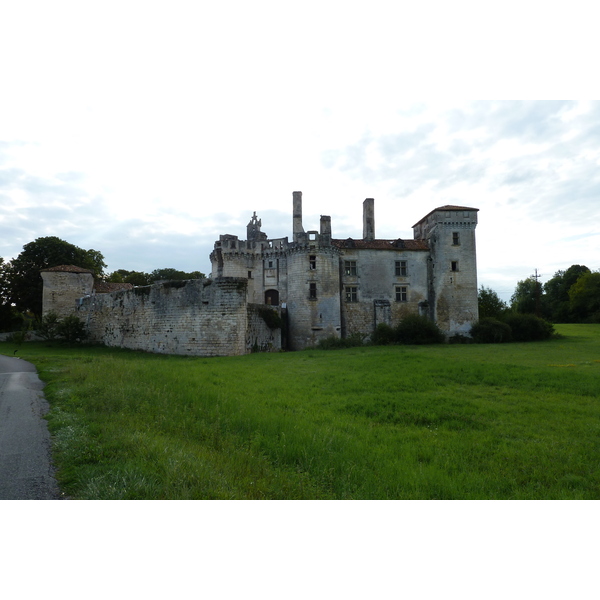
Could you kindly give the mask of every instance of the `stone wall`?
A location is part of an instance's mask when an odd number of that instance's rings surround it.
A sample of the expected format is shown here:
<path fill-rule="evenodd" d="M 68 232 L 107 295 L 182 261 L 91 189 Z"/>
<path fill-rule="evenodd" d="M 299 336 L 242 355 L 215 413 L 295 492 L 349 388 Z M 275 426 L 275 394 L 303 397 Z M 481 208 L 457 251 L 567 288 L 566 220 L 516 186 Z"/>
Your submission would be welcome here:
<path fill-rule="evenodd" d="M 43 283 L 43 315 L 52 312 L 63 318 L 73 313 L 77 300 L 82 297 L 92 293 L 94 282 L 92 272 L 76 272 L 45 270 L 41 272 Z"/>
<path fill-rule="evenodd" d="M 341 259 L 342 286 L 342 319 L 344 336 L 361 333 L 369 336 L 380 322 L 395 326 L 408 314 L 419 314 L 419 304 L 428 299 L 427 278 L 427 252 L 394 250 L 344 249 Z M 396 261 L 402 261 L 405 270 L 403 275 L 396 274 Z M 396 300 L 396 287 L 404 288 L 406 295 Z M 350 272 L 347 267 L 349 263 L 354 267 Z"/>
<path fill-rule="evenodd" d="M 225 356 L 245 354 L 254 347 L 280 349 L 280 337 L 256 316 L 257 308 L 246 303 L 247 279 L 225 277 L 217 279 L 207 279 L 167 282 L 109 294 L 99 294 L 83 299 L 81 305 L 75 312 L 87 325 L 91 341 L 108 345 L 158 353 L 202 356 Z"/>

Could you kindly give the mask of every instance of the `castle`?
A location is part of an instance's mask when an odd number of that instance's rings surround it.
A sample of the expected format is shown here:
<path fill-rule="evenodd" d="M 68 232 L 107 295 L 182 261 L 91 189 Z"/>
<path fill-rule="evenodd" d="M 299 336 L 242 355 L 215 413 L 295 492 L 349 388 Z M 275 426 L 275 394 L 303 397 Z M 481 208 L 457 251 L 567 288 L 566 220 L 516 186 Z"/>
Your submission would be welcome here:
<path fill-rule="evenodd" d="M 414 239 L 378 240 L 375 235 L 374 199 L 368 197 L 363 204 L 363 238 L 333 239 L 330 216 L 321 216 L 319 230 L 304 231 L 302 216 L 302 192 L 293 192 L 293 240 L 286 238 L 270 239 L 261 230 L 261 222 L 254 214 L 247 227 L 247 241 L 240 240 L 235 235 L 222 235 L 211 253 L 212 277 L 237 277 L 248 278 L 248 302 L 286 307 L 288 322 L 288 342 L 291 349 L 301 349 L 315 345 L 321 339 L 332 336 L 345 337 L 353 333 L 370 334 L 380 322 L 394 326 L 407 314 L 416 313 L 428 316 L 448 335 L 467 334 L 473 322 L 478 319 L 475 231 L 478 209 L 459 206 L 443 206 L 430 212 L 412 227 Z"/>
<path fill-rule="evenodd" d="M 332 237 L 331 217 L 321 216 L 319 230 L 304 230 L 302 215 L 302 192 L 293 192 L 293 238 L 270 239 L 261 229 L 262 224 L 255 212 L 248 224 L 246 241 L 229 234 L 220 236 L 210 256 L 212 273 L 209 279 L 162 283 L 128 290 L 109 291 L 95 290 L 91 272 L 71 267 L 57 267 L 42 271 L 44 282 L 43 313 L 56 312 L 62 316 L 75 313 L 86 322 L 91 340 L 105 344 L 166 353 L 200 355 L 237 355 L 256 349 L 281 349 L 299 350 L 313 346 L 326 337 L 345 337 L 355 333 L 370 335 L 380 322 L 394 326 L 407 314 L 420 314 L 429 317 L 449 336 L 468 333 L 473 322 L 478 320 L 475 230 L 478 209 L 460 206 L 442 206 L 431 211 L 413 226 L 413 239 L 376 239 L 374 201 L 371 197 L 363 202 L 363 239 L 336 239 Z M 284 341 L 279 328 L 266 315 L 276 311 L 286 322 Z"/>

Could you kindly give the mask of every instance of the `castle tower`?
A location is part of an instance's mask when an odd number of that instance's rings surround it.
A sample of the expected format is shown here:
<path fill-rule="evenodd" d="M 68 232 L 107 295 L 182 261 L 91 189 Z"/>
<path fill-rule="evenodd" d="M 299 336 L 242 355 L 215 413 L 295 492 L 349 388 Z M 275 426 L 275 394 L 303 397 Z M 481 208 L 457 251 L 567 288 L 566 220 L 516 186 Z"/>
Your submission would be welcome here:
<path fill-rule="evenodd" d="M 430 259 L 428 276 L 430 317 L 449 335 L 468 333 L 473 323 L 478 320 L 476 251 L 475 233 L 478 209 L 460 206 L 447 205 L 435 209 L 413 226 L 415 239 L 426 239 L 430 248 Z"/>
<path fill-rule="evenodd" d="M 92 294 L 94 284 L 93 271 L 72 265 L 62 265 L 41 270 L 43 282 L 42 316 L 52 312 L 63 318 L 74 313 L 78 299 Z"/>

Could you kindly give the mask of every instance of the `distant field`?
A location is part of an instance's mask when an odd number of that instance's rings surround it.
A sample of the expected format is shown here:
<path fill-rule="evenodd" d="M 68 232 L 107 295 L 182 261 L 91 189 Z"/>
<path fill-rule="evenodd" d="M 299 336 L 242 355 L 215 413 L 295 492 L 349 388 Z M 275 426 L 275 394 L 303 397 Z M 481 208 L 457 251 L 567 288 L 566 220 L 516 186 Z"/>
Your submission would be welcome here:
<path fill-rule="evenodd" d="M 309 351 L 224 358 L 192 358 L 155 355 L 95 347 L 71 348 L 35 343 L 24 344 L 16 354 L 34 363 L 47 385 L 45 392 L 52 408 L 49 419 L 61 487 L 69 497 L 91 499 L 194 498 L 205 499 L 600 499 L 600 325 L 557 325 L 561 339 L 527 344 L 370 347 L 331 351 Z M 13 355 L 14 345 L 0 342 L 0 353 Z"/>

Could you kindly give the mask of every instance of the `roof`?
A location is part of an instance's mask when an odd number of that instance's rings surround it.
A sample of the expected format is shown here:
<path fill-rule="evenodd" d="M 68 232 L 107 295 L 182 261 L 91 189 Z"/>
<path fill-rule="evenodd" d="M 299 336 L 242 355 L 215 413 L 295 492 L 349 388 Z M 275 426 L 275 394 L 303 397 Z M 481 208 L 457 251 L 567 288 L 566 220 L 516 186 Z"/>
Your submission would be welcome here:
<path fill-rule="evenodd" d="M 426 240 L 418 239 L 411 239 L 405 240 L 401 239 L 391 240 L 378 239 L 370 240 L 356 239 L 349 238 L 345 240 L 331 239 L 332 245 L 341 249 L 348 248 L 363 249 L 386 250 L 396 250 L 400 249 L 417 251 L 430 250 Z"/>
<path fill-rule="evenodd" d="M 121 283 L 107 282 L 96 280 L 94 283 L 94 290 L 98 293 L 108 293 L 125 290 L 133 289 L 134 286 L 130 283 Z"/>
<path fill-rule="evenodd" d="M 414 227 L 423 221 L 428 217 L 435 212 L 440 211 L 474 211 L 478 213 L 479 209 L 471 207 L 460 206 L 454 205 L 445 205 L 434 209 L 427 214 L 416 223 L 413 227 Z"/>
<path fill-rule="evenodd" d="M 59 272 L 80 273 L 88 273 L 93 274 L 92 270 L 79 267 L 72 265 L 60 265 L 49 268 L 43 269 L 42 268 L 41 272 Z"/>

